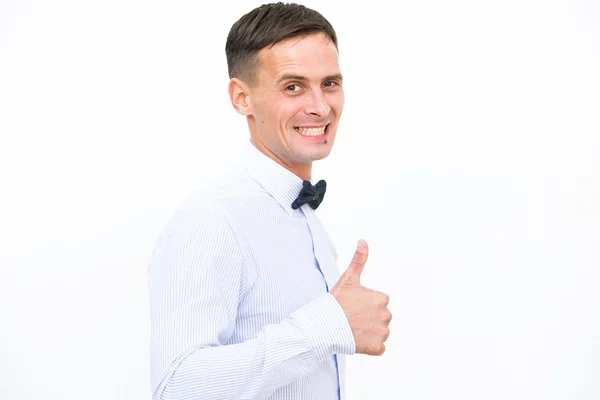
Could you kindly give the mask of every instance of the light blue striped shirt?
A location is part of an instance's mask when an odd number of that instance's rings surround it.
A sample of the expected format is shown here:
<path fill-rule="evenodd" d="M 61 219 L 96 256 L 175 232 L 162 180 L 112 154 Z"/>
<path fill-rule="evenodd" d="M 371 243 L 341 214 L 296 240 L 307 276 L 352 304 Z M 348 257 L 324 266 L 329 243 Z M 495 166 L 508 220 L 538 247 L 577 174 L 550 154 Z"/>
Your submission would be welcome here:
<path fill-rule="evenodd" d="M 340 305 L 328 291 L 340 278 L 335 247 L 314 210 L 305 205 L 295 211 L 290 206 L 303 186 L 301 179 L 260 152 L 249 142 L 239 163 L 190 199 L 173 217 L 159 239 L 152 255 L 148 271 L 151 318 L 151 380 L 153 399 L 297 399 L 332 400 L 344 397 L 344 356 L 354 354 L 356 347 L 349 323 Z"/>

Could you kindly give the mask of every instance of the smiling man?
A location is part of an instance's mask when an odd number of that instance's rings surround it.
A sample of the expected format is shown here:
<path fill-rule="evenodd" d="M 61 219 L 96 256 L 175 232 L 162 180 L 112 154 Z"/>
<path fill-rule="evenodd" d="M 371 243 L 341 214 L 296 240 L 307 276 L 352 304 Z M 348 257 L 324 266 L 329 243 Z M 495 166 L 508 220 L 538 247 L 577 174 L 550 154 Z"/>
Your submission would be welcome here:
<path fill-rule="evenodd" d="M 250 136 L 248 146 L 240 162 L 207 190 L 194 197 L 172 219 L 157 242 L 148 271 L 151 314 L 151 378 L 153 399 L 344 399 L 344 356 L 356 354 L 380 355 L 384 353 L 391 318 L 387 295 L 361 286 L 360 277 L 368 256 L 368 244 L 361 239 L 349 267 L 340 275 L 335 248 L 316 212 L 325 195 L 326 181 L 312 182 L 312 162 L 328 157 L 333 146 L 344 102 L 336 33 L 328 21 L 319 13 L 300 5 L 279 3 L 260 6 L 245 15 L 232 26 L 225 44 L 230 78 L 228 89 L 233 108 L 247 119 Z"/>
<path fill-rule="evenodd" d="M 258 149 L 304 179 L 310 179 L 312 162 L 327 157 L 332 148 L 344 103 L 344 99 L 335 32 L 325 19 L 314 23 L 321 25 L 323 32 L 295 36 L 300 27 L 283 27 L 282 38 L 277 43 L 270 43 L 272 34 L 266 30 L 257 38 L 247 35 L 242 31 L 248 29 L 243 18 L 232 29 L 227 47 L 231 80 L 229 90 L 234 108 L 240 113 L 247 116 L 252 142 Z M 265 19 L 276 11 L 266 7 L 253 18 Z M 257 54 L 253 57 L 243 58 L 248 49 L 257 49 Z M 253 24 L 260 23 L 254 19 Z"/>

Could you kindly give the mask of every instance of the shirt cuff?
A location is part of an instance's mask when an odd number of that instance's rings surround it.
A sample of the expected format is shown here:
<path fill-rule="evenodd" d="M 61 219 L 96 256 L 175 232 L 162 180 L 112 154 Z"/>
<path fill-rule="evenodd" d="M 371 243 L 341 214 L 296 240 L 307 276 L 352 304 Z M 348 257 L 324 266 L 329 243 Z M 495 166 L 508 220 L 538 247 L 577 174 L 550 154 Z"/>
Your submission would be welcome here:
<path fill-rule="evenodd" d="M 341 306 L 334 296 L 329 293 L 327 293 L 301 308 L 290 316 L 299 322 L 300 326 L 305 330 L 312 345 L 319 362 L 325 361 L 329 357 L 335 354 L 340 354 L 353 355 L 356 350 L 356 346 L 353 334 L 347 318 Z"/>

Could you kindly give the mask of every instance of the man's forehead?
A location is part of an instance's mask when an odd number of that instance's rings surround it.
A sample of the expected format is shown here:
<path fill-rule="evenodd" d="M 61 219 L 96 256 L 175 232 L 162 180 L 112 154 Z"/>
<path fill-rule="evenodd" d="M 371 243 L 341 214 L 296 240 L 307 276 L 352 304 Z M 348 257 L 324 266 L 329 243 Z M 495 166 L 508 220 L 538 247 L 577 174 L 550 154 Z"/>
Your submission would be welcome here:
<path fill-rule="evenodd" d="M 328 47 L 330 46 L 337 51 L 335 45 L 329 36 L 324 33 L 318 32 L 319 33 L 305 34 L 284 39 L 278 42 L 268 46 L 263 50 L 274 52 L 288 52 L 305 47 L 322 46 Z"/>
<path fill-rule="evenodd" d="M 318 79 L 334 75 L 340 75 L 337 49 L 332 41 L 326 35 L 311 35 L 286 39 L 272 46 L 268 46 L 259 52 L 259 64 L 264 73 L 274 77 L 278 81 L 287 76 L 293 76 L 307 80 Z"/>

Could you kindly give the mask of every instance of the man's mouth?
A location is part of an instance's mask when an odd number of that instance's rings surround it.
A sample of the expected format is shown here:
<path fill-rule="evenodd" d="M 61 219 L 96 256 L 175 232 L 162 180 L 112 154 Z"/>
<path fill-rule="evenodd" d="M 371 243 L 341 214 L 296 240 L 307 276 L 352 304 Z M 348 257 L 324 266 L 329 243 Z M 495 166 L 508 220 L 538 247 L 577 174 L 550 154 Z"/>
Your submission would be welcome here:
<path fill-rule="evenodd" d="M 330 124 L 322 126 L 307 126 L 295 127 L 294 129 L 303 136 L 309 138 L 313 138 L 318 139 L 325 137 L 328 133 Z"/>

